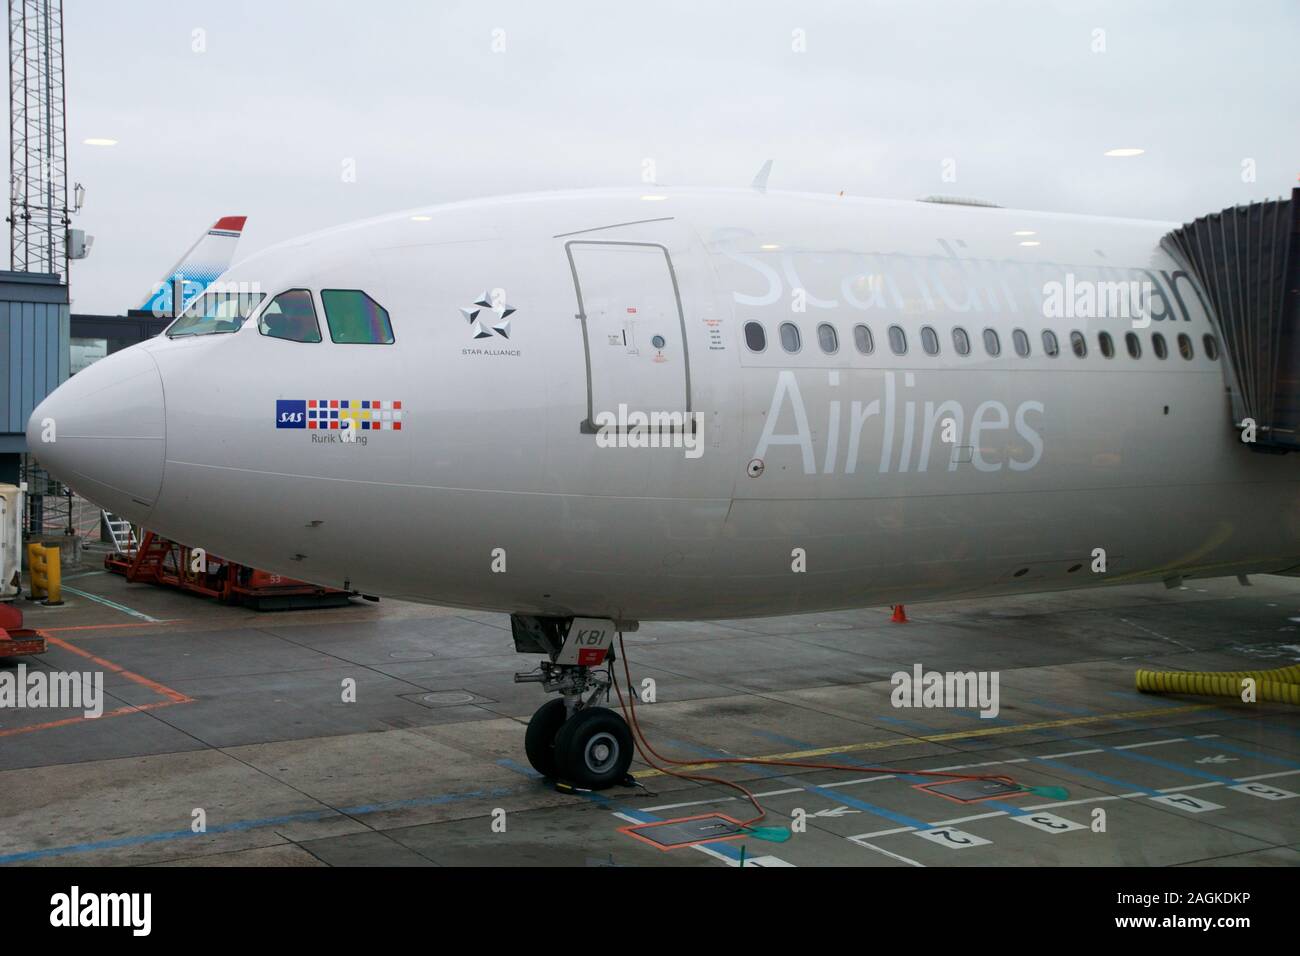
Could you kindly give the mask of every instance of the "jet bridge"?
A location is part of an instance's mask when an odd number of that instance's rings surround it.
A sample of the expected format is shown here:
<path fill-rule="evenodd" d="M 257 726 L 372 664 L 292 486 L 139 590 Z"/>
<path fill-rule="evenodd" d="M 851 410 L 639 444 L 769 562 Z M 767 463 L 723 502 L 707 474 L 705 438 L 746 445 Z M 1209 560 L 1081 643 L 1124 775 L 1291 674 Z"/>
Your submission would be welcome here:
<path fill-rule="evenodd" d="M 1234 424 L 1239 430 L 1255 424 L 1255 441 L 1247 444 L 1258 451 L 1282 453 L 1300 448 L 1300 189 L 1294 189 L 1290 198 L 1253 203 L 1204 216 L 1171 231 L 1161 245 L 1193 275 L 1206 296 L 1205 305 L 1223 347 L 1225 376 L 1231 397 Z"/>

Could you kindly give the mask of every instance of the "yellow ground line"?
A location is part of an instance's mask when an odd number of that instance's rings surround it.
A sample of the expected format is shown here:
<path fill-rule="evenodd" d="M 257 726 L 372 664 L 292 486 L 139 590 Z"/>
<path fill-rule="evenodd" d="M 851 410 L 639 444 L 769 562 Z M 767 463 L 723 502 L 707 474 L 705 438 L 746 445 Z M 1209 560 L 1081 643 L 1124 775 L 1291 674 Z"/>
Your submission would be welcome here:
<path fill-rule="evenodd" d="M 881 740 L 769 755 L 752 758 L 757 761 L 770 760 L 799 760 L 835 754 L 882 749 L 898 746 L 998 735 L 1139 718 L 1144 718 L 1214 709 L 1218 705 L 1194 704 L 1117 713 L 1066 718 L 1016 725 L 1002 725 L 916 737 L 897 737 Z M 677 770 L 688 771 L 715 768 L 723 765 L 711 761 L 674 766 Z M 634 771 L 633 776 L 639 779 L 667 774 L 655 769 Z"/>

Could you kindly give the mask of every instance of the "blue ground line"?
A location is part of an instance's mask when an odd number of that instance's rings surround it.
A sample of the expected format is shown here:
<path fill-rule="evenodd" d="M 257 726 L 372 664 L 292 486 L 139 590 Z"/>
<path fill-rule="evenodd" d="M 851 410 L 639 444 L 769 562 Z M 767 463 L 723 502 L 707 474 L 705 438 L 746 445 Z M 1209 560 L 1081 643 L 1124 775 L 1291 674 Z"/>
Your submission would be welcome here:
<path fill-rule="evenodd" d="M 1174 701 L 1170 701 L 1158 695 L 1147 694 L 1132 690 L 1122 691 L 1116 690 L 1105 692 L 1112 696 L 1124 697 L 1130 699 L 1135 699 L 1157 704 L 1161 707 L 1172 707 L 1185 706 L 1180 702 Z"/>
<path fill-rule="evenodd" d="M 818 749 L 812 743 L 761 730 L 751 729 L 753 734 L 783 745 L 793 747 L 798 750 L 807 750 Z M 836 761 L 856 766 L 869 767 L 864 758 L 845 753 L 828 755 L 828 760 L 832 755 Z M 799 768 L 789 768 L 794 771 Z"/>
<path fill-rule="evenodd" d="M 935 729 L 921 723 L 891 716 L 878 715 L 874 719 L 920 731 L 930 734 L 934 733 Z"/>
<path fill-rule="evenodd" d="M 996 800 L 976 800 L 973 805 L 980 805 L 989 806 L 1001 810 L 1011 816 L 1021 816 L 1035 812 L 1022 807 Z"/>
<path fill-rule="evenodd" d="M 161 620 L 134 610 L 126 606 L 102 597 L 65 585 L 62 589 L 87 599 L 151 623 L 161 623 Z"/>
<path fill-rule="evenodd" d="M 195 832 L 189 829 L 160 832 L 23 852 L 0 856 L 0 865 L 42 859 L 98 850 L 122 848 L 166 841 L 245 831 L 297 822 L 309 822 L 342 815 L 357 816 L 397 809 L 438 805 L 476 798 L 502 796 L 518 792 L 510 788 L 495 789 L 440 795 L 335 809 L 324 809 L 264 818 L 258 818 L 208 826 L 204 832 Z"/>
<path fill-rule="evenodd" d="M 282 825 L 287 823 L 313 821 L 336 815 L 336 810 L 321 810 L 210 826 L 203 832 L 195 832 L 189 829 L 162 832 L 131 837 L 123 837 L 107 840 L 17 853 L 0 856 L 0 864 L 23 862 L 103 849 L 110 849 L 231 832 L 238 832 L 268 826 Z"/>
<path fill-rule="evenodd" d="M 1219 739 L 1213 740 L 1198 740 L 1190 737 L 1185 739 L 1192 744 L 1213 750 L 1220 750 L 1245 756 L 1267 763 L 1294 768 L 1300 768 L 1300 762 L 1264 754 L 1242 747 L 1226 743 Z"/>
<path fill-rule="evenodd" d="M 1300 729 L 1286 726 L 1259 719 L 1252 715 L 1245 715 L 1224 711 L 1212 712 L 1213 713 L 1221 713 L 1225 716 L 1216 719 L 1219 723 L 1240 722 L 1250 721 L 1253 726 L 1269 731 L 1289 736 L 1300 737 Z"/>
<path fill-rule="evenodd" d="M 1027 702 L 1048 710 L 1080 716 L 1093 716 L 1099 713 L 1088 708 L 1070 707 L 1036 698 Z"/>
<path fill-rule="evenodd" d="M 861 800 L 835 791 L 834 785 L 822 786 L 807 785 L 804 789 L 839 804 L 868 812 L 901 825 L 921 830 L 932 830 L 932 825 L 926 822 Z"/>
<path fill-rule="evenodd" d="M 496 761 L 498 765 L 531 779 L 538 780 L 545 779 L 543 775 L 531 767 L 522 764 L 509 758 L 503 758 Z"/>
<path fill-rule="evenodd" d="M 1300 729 L 1288 727 L 1270 723 L 1263 722 L 1259 722 L 1259 726 L 1278 732 L 1293 736 L 1300 737 Z"/>
<path fill-rule="evenodd" d="M 702 757 L 713 760 L 732 760 L 737 759 L 736 755 L 674 739 L 666 739 L 662 742 L 672 748 L 679 750 L 693 751 Z M 787 776 L 790 768 L 766 766 L 758 764 L 744 764 L 743 766 L 750 767 L 757 776 L 771 778 Z M 685 774 L 698 774 L 699 771 L 684 766 L 678 772 Z"/>
<path fill-rule="evenodd" d="M 1068 772 L 1102 781 L 1129 791 L 1143 792 L 1149 796 L 1164 796 L 1160 791 L 1141 785 L 1088 770 L 1053 759 L 1035 756 L 1030 759 Z"/>
<path fill-rule="evenodd" d="M 1300 762 L 1265 754 L 1242 747 L 1226 743 L 1220 740 L 1202 740 L 1192 736 L 1178 736 L 1179 740 L 1205 749 L 1226 751 L 1280 766 L 1300 768 Z M 1115 720 L 1114 723 L 1145 732 L 1157 732 L 1170 730 L 1170 728 L 1156 727 L 1129 720 Z M 1095 713 L 1086 709 L 1061 707 L 1039 699 L 1029 702 L 1050 709 L 1055 709 L 1063 712 L 1084 715 Z M 1104 750 L 1112 749 L 1083 738 L 1072 738 L 1072 740 L 1083 743 L 1092 743 Z M 1235 779 L 1221 778 L 1232 784 L 1238 783 Z M 1231 717 L 1227 719 L 1253 719 L 1248 717 L 1240 718 Z"/>
<path fill-rule="evenodd" d="M 802 750 L 811 749 L 815 749 L 813 744 L 766 731 L 751 728 L 751 733 L 758 736 L 776 743 Z"/>
<path fill-rule="evenodd" d="M 1144 763 L 1193 777 L 1220 783 L 1232 785 L 1239 783 L 1236 779 L 1215 774 L 1129 750 L 1120 750 L 1114 747 L 1098 746 L 1103 752 L 1116 755 L 1126 759 Z"/>
<path fill-rule="evenodd" d="M 1159 791 L 1133 783 L 1129 783 L 1124 780 L 1098 773 L 1045 757 L 1034 757 L 1034 760 L 1045 763 L 1049 766 L 1056 766 L 1063 770 L 1072 770 L 1080 774 L 1120 786 L 1145 792 L 1152 796 L 1162 796 Z M 1052 727 L 1044 727 L 1039 734 L 1046 734 L 1067 744 L 1078 744 L 1082 747 L 1121 754 L 1121 756 L 1128 756 L 1127 750 L 1119 750 L 1099 744 L 1092 740 L 1086 740 L 1064 734 Z M 979 803 L 992 805 L 1016 816 L 1022 816 L 1027 811 L 1010 804 L 1006 804 L 993 800 L 980 800 Z M 1157 731 L 1157 727 L 1145 727 L 1135 723 L 1134 727 L 1144 731 Z M 1170 765 L 1171 769 L 1178 770 L 1182 773 L 1189 773 L 1181 767 Z M 967 711 L 966 718 L 973 714 L 979 717 L 977 711 Z M 1048 709 L 1056 709 L 1048 704 Z"/>

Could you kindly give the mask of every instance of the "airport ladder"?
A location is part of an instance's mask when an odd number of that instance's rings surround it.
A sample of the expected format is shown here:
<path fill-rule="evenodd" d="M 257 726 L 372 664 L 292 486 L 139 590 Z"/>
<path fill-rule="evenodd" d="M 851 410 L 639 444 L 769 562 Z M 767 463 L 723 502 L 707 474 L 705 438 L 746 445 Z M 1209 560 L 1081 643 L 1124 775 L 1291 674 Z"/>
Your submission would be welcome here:
<path fill-rule="evenodd" d="M 138 542 L 134 528 L 130 522 L 103 509 L 102 515 L 113 541 L 115 548 L 119 553 L 128 554 L 134 554 L 138 548 Z"/>

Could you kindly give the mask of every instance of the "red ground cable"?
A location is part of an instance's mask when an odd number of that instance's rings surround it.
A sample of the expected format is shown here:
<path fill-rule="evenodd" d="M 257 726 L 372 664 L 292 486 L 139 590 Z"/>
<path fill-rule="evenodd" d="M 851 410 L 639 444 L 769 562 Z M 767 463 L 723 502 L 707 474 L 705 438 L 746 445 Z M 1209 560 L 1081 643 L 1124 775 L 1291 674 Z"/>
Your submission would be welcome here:
<path fill-rule="evenodd" d="M 876 773 L 898 776 L 922 776 L 939 777 L 954 780 L 991 780 L 1014 786 L 1021 785 L 1008 775 L 959 773 L 950 771 L 905 770 L 870 766 L 740 757 L 710 758 L 704 760 L 684 761 L 665 757 L 653 749 L 640 728 L 635 709 L 635 697 L 622 632 L 618 632 L 619 650 L 629 691 L 626 703 L 615 675 L 611 673 L 612 681 L 625 717 L 633 731 L 635 746 L 645 762 L 656 770 L 681 779 L 711 782 L 732 788 L 744 794 L 758 812 L 758 816 L 742 822 L 741 826 L 748 827 L 765 818 L 766 812 L 753 794 L 740 784 L 719 778 L 676 771 L 664 766 L 660 766 L 646 756 L 646 750 L 663 763 L 681 766 L 693 766 L 701 764 L 736 764 L 778 766 Z"/>

